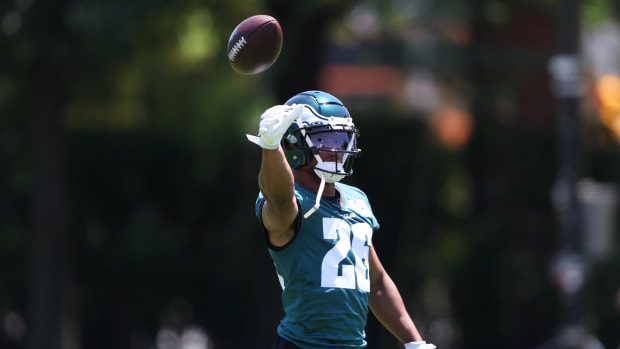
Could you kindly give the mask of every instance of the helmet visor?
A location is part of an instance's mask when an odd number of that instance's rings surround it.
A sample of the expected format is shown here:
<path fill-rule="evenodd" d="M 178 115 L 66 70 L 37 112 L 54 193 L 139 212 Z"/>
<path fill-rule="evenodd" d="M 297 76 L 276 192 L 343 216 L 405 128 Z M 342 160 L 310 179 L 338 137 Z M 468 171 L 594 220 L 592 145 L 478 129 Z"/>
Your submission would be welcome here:
<path fill-rule="evenodd" d="M 330 150 L 333 151 L 350 151 L 356 149 L 355 138 L 353 132 L 333 131 L 329 132 L 324 132 L 314 133 L 308 134 L 313 147 L 316 147 L 320 151 Z"/>
<path fill-rule="evenodd" d="M 355 132 L 351 131 L 326 131 L 308 134 L 307 142 L 310 148 L 317 158 L 321 160 L 315 166 L 315 168 L 328 173 L 340 175 L 350 175 L 352 171 L 353 162 L 360 151 L 357 147 L 356 136 Z"/>

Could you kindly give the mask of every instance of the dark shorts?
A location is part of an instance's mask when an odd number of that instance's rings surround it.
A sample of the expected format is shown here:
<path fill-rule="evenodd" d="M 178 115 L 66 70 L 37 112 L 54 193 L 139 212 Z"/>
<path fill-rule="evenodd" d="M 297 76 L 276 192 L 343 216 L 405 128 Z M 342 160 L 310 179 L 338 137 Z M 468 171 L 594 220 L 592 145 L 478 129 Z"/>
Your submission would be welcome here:
<path fill-rule="evenodd" d="M 272 349 L 302 349 L 295 345 L 279 336 L 277 336 L 277 337 L 273 344 Z"/>

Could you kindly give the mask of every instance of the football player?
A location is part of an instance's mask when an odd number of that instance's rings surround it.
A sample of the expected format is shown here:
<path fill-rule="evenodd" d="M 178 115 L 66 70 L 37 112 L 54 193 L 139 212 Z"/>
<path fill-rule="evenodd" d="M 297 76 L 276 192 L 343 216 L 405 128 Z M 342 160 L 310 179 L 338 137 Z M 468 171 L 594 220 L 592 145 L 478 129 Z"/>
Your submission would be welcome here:
<path fill-rule="evenodd" d="M 261 165 L 258 177 L 259 192 L 255 207 L 257 216 L 263 227 L 268 246 L 283 291 L 281 298 L 285 314 L 278 327 L 273 349 L 294 348 L 310 349 L 343 348 L 365 348 L 367 344 L 365 337 L 368 309 L 408 349 L 431 349 L 436 347 L 424 341 L 407 311 L 399 291 L 383 266 L 372 244 L 372 235 L 379 227 L 366 195 L 362 190 L 339 181 L 352 174 L 354 161 L 361 154 L 357 142 L 358 131 L 347 109 L 339 99 L 323 91 L 307 91 L 295 95 L 284 104 L 271 107 L 260 118 L 258 136 L 247 135 L 248 139 L 263 148 Z"/>

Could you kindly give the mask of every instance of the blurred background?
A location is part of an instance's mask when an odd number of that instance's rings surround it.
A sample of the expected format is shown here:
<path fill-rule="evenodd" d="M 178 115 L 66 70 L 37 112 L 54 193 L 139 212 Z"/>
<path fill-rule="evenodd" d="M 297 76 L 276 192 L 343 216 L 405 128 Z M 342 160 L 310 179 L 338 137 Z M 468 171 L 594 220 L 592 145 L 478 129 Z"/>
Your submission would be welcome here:
<path fill-rule="evenodd" d="M 334 94 L 347 104 L 361 132 L 362 157 L 347 182 L 365 189 L 382 226 L 373 241 L 385 265 L 396 282 L 423 336 L 441 349 L 488 348 L 618 348 L 620 344 L 620 264 L 617 204 L 620 166 L 620 2 L 616 0 L 344 0 L 340 1 L 230 0 L 3 0 L 0 4 L 0 349 L 199 349 L 270 348 L 281 313 L 279 285 L 254 213 L 260 150 L 244 138 L 257 130 L 258 116 L 271 105 L 280 104 L 298 92 L 317 88 Z M 226 44 L 231 31 L 242 19 L 261 12 L 278 18 L 284 31 L 284 46 L 278 61 L 266 72 L 253 76 L 234 73 L 226 59 Z M 401 348 L 371 315 L 367 329 L 369 349 Z"/>

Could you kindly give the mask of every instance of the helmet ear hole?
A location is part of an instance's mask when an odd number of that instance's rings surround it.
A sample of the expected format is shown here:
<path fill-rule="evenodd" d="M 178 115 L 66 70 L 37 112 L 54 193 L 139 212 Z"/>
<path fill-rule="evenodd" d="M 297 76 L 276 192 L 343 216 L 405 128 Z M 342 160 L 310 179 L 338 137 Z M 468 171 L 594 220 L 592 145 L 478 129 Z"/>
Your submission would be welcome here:
<path fill-rule="evenodd" d="M 303 167 L 307 163 L 306 158 L 303 151 L 299 149 L 294 149 L 294 150 L 288 153 L 287 154 L 287 159 L 291 168 L 296 169 Z"/>
<path fill-rule="evenodd" d="M 304 149 L 303 150 L 301 138 L 302 137 L 295 123 L 290 128 L 288 135 L 283 136 L 282 144 L 285 155 L 289 164 L 293 169 L 297 169 L 304 166 L 307 161 Z"/>
<path fill-rule="evenodd" d="M 289 150 L 293 150 L 294 146 L 291 142 L 285 140 L 283 143 L 285 149 L 291 151 Z"/>

